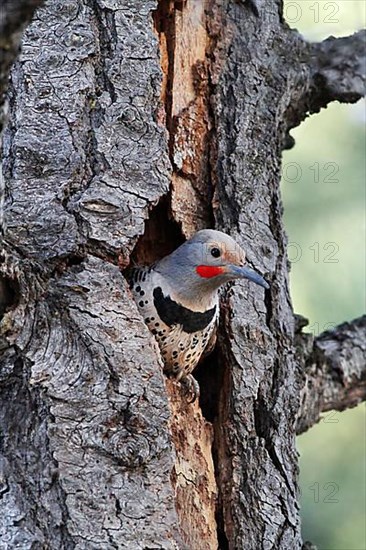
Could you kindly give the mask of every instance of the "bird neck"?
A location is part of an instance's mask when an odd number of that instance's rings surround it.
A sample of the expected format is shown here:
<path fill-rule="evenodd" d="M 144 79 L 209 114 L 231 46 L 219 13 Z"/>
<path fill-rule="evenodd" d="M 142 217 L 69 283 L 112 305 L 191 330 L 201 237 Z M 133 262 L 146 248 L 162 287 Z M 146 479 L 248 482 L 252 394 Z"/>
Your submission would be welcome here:
<path fill-rule="evenodd" d="M 218 300 L 218 295 L 217 290 L 208 293 L 206 289 L 189 289 L 184 288 L 184 289 L 172 292 L 172 299 L 181 304 L 192 311 L 198 311 L 202 312 L 206 311 L 210 309 L 217 304 Z"/>
<path fill-rule="evenodd" d="M 167 264 L 163 264 L 160 261 L 155 268 L 155 284 L 161 287 L 165 295 L 169 295 L 174 301 L 193 311 L 198 311 L 203 312 L 208 310 L 218 303 L 218 287 L 204 279 L 200 280 L 194 275 L 184 266 L 179 266 L 182 268 L 171 270 Z"/>

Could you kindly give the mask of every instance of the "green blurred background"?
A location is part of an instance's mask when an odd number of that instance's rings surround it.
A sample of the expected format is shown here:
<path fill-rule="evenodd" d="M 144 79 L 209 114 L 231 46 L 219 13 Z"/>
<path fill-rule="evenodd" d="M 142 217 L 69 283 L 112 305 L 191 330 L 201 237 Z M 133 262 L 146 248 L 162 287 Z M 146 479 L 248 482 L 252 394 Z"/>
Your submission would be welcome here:
<path fill-rule="evenodd" d="M 365 313 L 365 148 L 365 102 L 354 105 L 332 104 L 318 114 L 310 117 L 298 128 L 291 132 L 297 143 L 292 150 L 284 153 L 282 190 L 285 209 L 285 220 L 289 241 L 288 254 L 292 264 L 290 278 L 294 310 L 310 319 L 310 331 L 317 334 L 343 321 L 350 320 Z M 321 550 L 366 550 L 365 463 L 365 405 L 342 413 L 334 412 L 326 414 L 320 423 L 299 438 L 301 498 L 304 540 L 310 540 Z M 291 27 L 296 28 L 309 40 L 316 41 L 327 37 L 347 35 L 365 26 L 366 1 L 362 0 L 324 1 L 284 0 L 285 18 Z"/>

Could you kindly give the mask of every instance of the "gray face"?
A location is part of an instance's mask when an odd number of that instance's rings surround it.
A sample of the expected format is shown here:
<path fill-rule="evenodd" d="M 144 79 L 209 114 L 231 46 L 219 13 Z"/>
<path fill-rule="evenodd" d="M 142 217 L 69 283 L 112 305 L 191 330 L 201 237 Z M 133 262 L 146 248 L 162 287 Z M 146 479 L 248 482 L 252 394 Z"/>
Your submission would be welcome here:
<path fill-rule="evenodd" d="M 213 230 L 202 230 L 195 234 L 193 238 L 189 240 L 168 256 L 158 263 L 156 269 L 168 279 L 170 283 L 174 283 L 179 288 L 180 294 L 186 294 L 191 300 L 194 295 L 204 293 L 213 293 L 223 284 L 231 280 L 242 278 L 247 278 L 258 284 L 267 288 L 267 283 L 256 273 L 245 267 L 245 253 L 237 243 L 229 236 L 221 232 Z"/>
<path fill-rule="evenodd" d="M 215 267 L 220 266 L 225 267 L 233 264 L 239 266 L 245 264 L 245 256 L 244 252 L 238 244 L 229 236 L 221 232 L 213 230 L 202 230 L 195 234 L 193 238 L 189 240 L 180 247 L 174 252 L 175 258 L 180 263 L 182 260 L 193 267 L 197 267 L 202 265 Z"/>

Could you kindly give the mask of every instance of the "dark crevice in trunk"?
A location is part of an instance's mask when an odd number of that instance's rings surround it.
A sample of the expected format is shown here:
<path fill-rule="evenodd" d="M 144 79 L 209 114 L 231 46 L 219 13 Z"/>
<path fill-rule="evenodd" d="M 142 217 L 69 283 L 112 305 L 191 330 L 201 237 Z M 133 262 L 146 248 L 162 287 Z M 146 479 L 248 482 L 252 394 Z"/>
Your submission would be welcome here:
<path fill-rule="evenodd" d="M 81 248 L 77 253 L 71 254 L 67 257 L 58 259 L 53 271 L 50 276 L 60 276 L 64 273 L 69 269 L 77 265 L 81 265 L 86 257 L 86 252 Z"/>
<path fill-rule="evenodd" d="M 220 391 L 223 379 L 223 374 L 221 368 L 223 363 L 219 361 L 219 353 L 216 345 L 212 353 L 210 354 L 201 361 L 193 373 L 200 386 L 200 395 L 199 402 L 204 418 L 211 423 L 218 418 L 218 406 Z"/>
<path fill-rule="evenodd" d="M 228 337 L 220 327 L 226 326 L 228 310 L 224 301 L 220 313 L 220 325 L 218 328 L 218 337 L 215 349 L 217 360 L 216 368 L 217 372 L 215 376 L 218 380 L 215 408 L 216 415 L 213 421 L 214 435 L 212 447 L 212 452 L 217 491 L 216 510 L 215 514 L 218 545 L 218 550 L 229 550 L 229 538 L 227 534 L 230 527 L 227 523 L 228 511 L 230 507 L 230 498 L 228 481 L 231 477 L 231 463 L 227 455 L 226 449 L 225 432 L 227 428 L 228 410 L 230 406 L 231 384 L 231 374 L 228 367 L 230 363 L 227 353 L 226 346 L 226 342 L 222 339 Z"/>
<path fill-rule="evenodd" d="M 0 321 L 4 314 L 7 310 L 15 308 L 18 304 L 20 295 L 20 291 L 19 286 L 16 280 L 5 277 L 0 277 Z"/>
<path fill-rule="evenodd" d="M 92 0 L 92 4 L 94 8 L 94 12 L 97 20 L 97 26 L 99 33 L 100 54 L 99 58 L 99 62 L 96 67 L 97 81 L 100 91 L 97 95 L 101 95 L 102 91 L 107 90 L 113 103 L 118 99 L 113 84 L 109 78 L 105 66 L 108 59 L 113 57 L 115 53 L 115 48 L 118 41 L 114 13 L 113 11 L 107 8 L 101 8 L 96 0 Z"/>
<path fill-rule="evenodd" d="M 271 289 L 266 289 L 264 293 L 264 301 L 266 308 L 266 323 L 269 329 L 271 326 L 271 322 L 273 315 L 273 306 Z"/>
<path fill-rule="evenodd" d="M 218 546 L 218 550 L 229 550 L 229 544 L 228 539 L 225 532 L 224 519 L 222 506 L 217 506 L 216 516 L 217 528 Z"/>
<path fill-rule="evenodd" d="M 130 265 L 149 265 L 169 254 L 185 241 L 184 237 L 177 222 L 175 222 L 170 210 L 169 198 L 165 195 L 151 211 L 149 217 L 145 222 L 145 229 L 144 233 L 139 239 L 130 257 Z"/>

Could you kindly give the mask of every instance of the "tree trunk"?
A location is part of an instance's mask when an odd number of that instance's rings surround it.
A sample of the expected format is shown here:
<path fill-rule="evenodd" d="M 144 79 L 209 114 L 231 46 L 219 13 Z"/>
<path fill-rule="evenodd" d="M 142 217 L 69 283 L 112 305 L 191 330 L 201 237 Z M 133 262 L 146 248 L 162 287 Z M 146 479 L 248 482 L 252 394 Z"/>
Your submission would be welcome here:
<path fill-rule="evenodd" d="M 365 33 L 309 45 L 283 22 L 281 0 L 258 3 L 227 0 L 49 0 L 36 13 L 23 38 L 21 56 L 12 69 L 8 92 L 8 118 L 3 137 L 6 230 L 1 252 L 0 283 L 0 374 L 1 408 L 0 536 L 2 548 L 102 549 L 113 548 L 246 549 L 301 549 L 295 435 L 315 423 L 324 409 L 351 407 L 365 398 L 365 318 L 313 341 L 300 332 L 304 323 L 293 315 L 288 288 L 288 265 L 279 186 L 282 149 L 291 145 L 289 130 L 332 100 L 355 101 L 364 94 L 363 48 Z M 197 370 L 202 392 L 200 403 L 187 404 L 176 383 L 165 378 L 157 345 L 137 311 L 123 274 L 128 264 L 150 262 L 162 257 L 199 229 L 212 226 L 231 234 L 245 249 L 251 265 L 268 276 L 270 291 L 237 282 L 222 293 L 220 331 L 215 350 Z M 347 367 L 337 359 L 353 356 Z"/>

